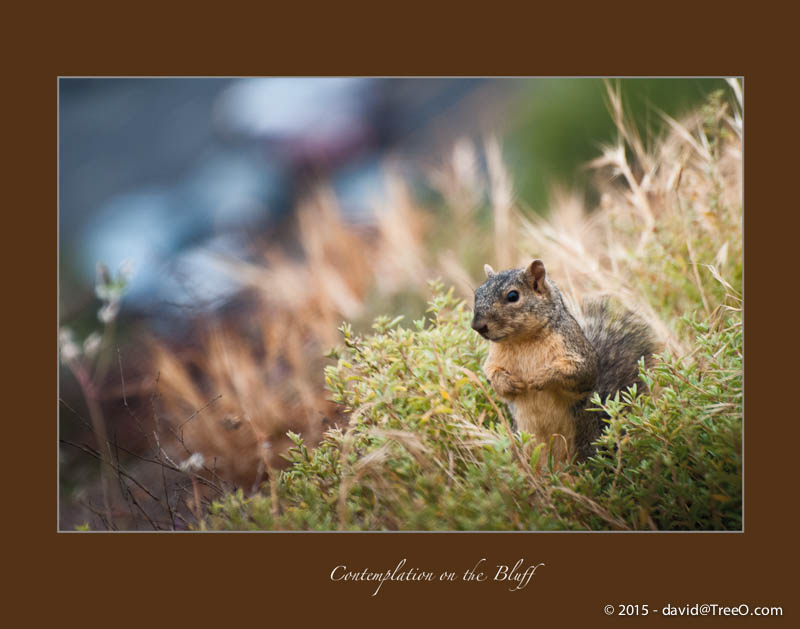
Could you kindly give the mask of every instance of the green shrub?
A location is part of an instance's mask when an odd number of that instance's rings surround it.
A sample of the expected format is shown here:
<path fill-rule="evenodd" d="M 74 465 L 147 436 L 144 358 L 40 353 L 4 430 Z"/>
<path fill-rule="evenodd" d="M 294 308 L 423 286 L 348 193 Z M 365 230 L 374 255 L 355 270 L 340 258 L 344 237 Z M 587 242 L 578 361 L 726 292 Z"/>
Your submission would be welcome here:
<path fill-rule="evenodd" d="M 240 490 L 214 503 L 201 526 L 216 529 L 387 530 L 582 530 L 591 529 L 740 530 L 742 526 L 742 249 L 739 171 L 741 156 L 738 124 L 731 119 L 718 93 L 701 113 L 699 136 L 691 142 L 685 129 L 664 144 L 647 193 L 632 197 L 623 186 L 618 193 L 616 211 L 592 217 L 617 235 L 617 245 L 606 250 L 552 237 L 552 232 L 534 227 L 530 234 L 547 236 L 536 241 L 537 249 L 555 257 L 584 269 L 614 268 L 614 281 L 598 285 L 622 288 L 637 296 L 670 338 L 672 350 L 657 356 L 650 368 L 639 367 L 648 392 L 624 391 L 595 409 L 610 416 L 595 457 L 557 470 L 540 459 L 544 450 L 529 435 L 512 431 L 507 410 L 480 372 L 488 344 L 470 328 L 471 310 L 436 281 L 427 317 L 401 328 L 401 318 L 378 317 L 370 335 L 356 335 L 349 324 L 342 325 L 343 346 L 330 354 L 336 362 L 324 372 L 331 395 L 351 416 L 346 430 L 331 430 L 312 452 L 296 434 L 288 456 L 291 466 L 280 474 L 273 472 L 265 490 L 247 498 Z M 643 215 L 658 221 L 641 241 Z M 613 265 L 596 258 L 613 256 Z M 594 275 L 607 280 L 608 270 Z M 532 472 L 542 462 L 543 472 Z"/>
<path fill-rule="evenodd" d="M 319 446 L 310 453 L 298 435 L 291 435 L 296 445 L 288 454 L 293 465 L 277 479 L 278 509 L 273 508 L 272 497 L 260 494 L 246 500 L 240 492 L 213 506 L 208 525 L 215 528 L 381 529 L 435 529 L 458 530 L 528 528 L 551 528 L 553 523 L 532 509 L 537 487 L 524 467 L 515 462 L 508 416 L 497 417 L 500 404 L 479 372 L 487 346 L 471 329 L 469 308 L 436 282 L 428 319 L 416 320 L 410 329 L 398 327 L 399 319 L 378 318 L 374 324 L 375 334 L 366 337 L 354 336 L 348 324 L 343 326 L 344 347 L 331 355 L 339 361 L 326 370 L 326 379 L 334 399 L 353 413 L 347 431 L 331 430 Z M 515 437 L 518 451 L 530 439 Z"/>
<path fill-rule="evenodd" d="M 333 353 L 338 363 L 325 371 L 334 399 L 352 412 L 349 429 L 330 431 L 318 447 L 310 452 L 296 434 L 289 455 L 292 467 L 273 478 L 273 491 L 245 498 L 240 491 L 213 505 L 206 526 L 219 529 L 512 530 L 635 528 L 682 529 L 741 529 L 741 472 L 742 328 L 739 310 L 728 309 L 728 318 L 718 324 L 687 318 L 698 350 L 691 360 L 664 355 L 642 376 L 653 392 L 633 397 L 628 391 L 603 406 L 612 417 L 595 456 L 585 463 L 538 477 L 531 472 L 531 462 L 540 454 L 527 434 L 511 436 L 505 409 L 479 371 L 487 346 L 469 327 L 470 311 L 437 284 L 427 320 L 416 321 L 408 330 L 383 317 L 375 321 L 373 336 L 354 336 L 346 324 L 342 329 L 345 347 Z"/>
<path fill-rule="evenodd" d="M 602 406 L 611 416 L 608 429 L 600 439 L 597 454 L 574 471 L 574 478 L 564 484 L 575 492 L 592 500 L 631 528 L 711 530 L 738 530 L 742 527 L 742 320 L 738 311 L 730 310 L 727 319 L 715 325 L 689 317 L 684 320 L 695 333 L 696 353 L 692 362 L 664 354 L 649 371 L 642 370 L 642 378 L 654 392 L 633 397 L 628 391 Z M 564 516 L 592 529 L 603 528 L 607 523 L 584 504 L 569 497 L 557 505 Z"/>

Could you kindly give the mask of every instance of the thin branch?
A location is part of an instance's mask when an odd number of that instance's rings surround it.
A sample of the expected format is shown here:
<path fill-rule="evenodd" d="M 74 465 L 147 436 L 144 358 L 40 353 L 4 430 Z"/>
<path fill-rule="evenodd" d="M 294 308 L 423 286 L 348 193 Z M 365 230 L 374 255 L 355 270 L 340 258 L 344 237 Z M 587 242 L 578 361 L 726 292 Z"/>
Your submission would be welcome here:
<path fill-rule="evenodd" d="M 193 419 L 212 404 L 222 398 L 223 394 L 219 394 L 199 409 L 195 410 L 186 420 L 179 424 L 178 429 L 182 431 L 183 426 Z"/>
<path fill-rule="evenodd" d="M 115 471 L 132 481 L 141 489 L 157 502 L 161 502 L 160 499 L 151 492 L 134 477 L 127 473 L 118 465 L 105 461 L 101 455 L 87 446 L 74 443 L 64 439 L 59 439 L 60 443 L 74 447 L 90 455 L 109 466 Z"/>

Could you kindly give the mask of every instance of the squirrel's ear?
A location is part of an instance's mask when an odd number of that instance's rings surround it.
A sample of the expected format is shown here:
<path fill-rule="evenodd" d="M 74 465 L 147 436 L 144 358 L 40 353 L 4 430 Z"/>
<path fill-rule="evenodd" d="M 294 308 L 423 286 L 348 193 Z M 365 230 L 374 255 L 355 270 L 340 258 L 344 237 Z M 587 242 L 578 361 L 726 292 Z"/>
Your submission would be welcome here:
<path fill-rule="evenodd" d="M 492 267 L 488 264 L 484 264 L 484 269 L 487 279 L 493 277 L 496 273 Z"/>
<path fill-rule="evenodd" d="M 546 273 L 544 263 L 539 259 L 535 259 L 528 267 L 525 273 L 527 281 L 530 286 L 535 292 L 542 293 L 546 292 L 548 288 L 545 279 Z"/>

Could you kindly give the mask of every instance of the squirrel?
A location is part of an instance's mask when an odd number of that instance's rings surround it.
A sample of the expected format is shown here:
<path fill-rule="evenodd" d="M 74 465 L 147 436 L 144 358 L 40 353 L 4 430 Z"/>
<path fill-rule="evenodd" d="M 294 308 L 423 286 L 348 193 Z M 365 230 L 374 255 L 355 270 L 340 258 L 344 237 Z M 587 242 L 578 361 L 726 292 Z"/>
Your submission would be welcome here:
<path fill-rule="evenodd" d="M 589 301 L 582 304 L 583 328 L 569 311 L 557 286 L 546 274 L 544 263 L 537 258 L 525 268 L 496 272 L 487 264 L 484 268 L 488 279 L 476 290 L 472 328 L 491 343 L 483 370 L 497 394 L 509 404 L 517 429 L 531 433 L 539 443 L 552 443 L 550 452 L 555 461 L 584 460 L 595 452 L 593 443 L 602 433 L 608 416 L 603 413 L 589 410 L 589 400 L 596 391 L 602 400 L 635 383 L 640 392 L 644 387 L 638 377 L 638 360 L 644 356 L 647 365 L 657 348 L 651 327 L 629 311 L 615 312 L 608 300 Z"/>

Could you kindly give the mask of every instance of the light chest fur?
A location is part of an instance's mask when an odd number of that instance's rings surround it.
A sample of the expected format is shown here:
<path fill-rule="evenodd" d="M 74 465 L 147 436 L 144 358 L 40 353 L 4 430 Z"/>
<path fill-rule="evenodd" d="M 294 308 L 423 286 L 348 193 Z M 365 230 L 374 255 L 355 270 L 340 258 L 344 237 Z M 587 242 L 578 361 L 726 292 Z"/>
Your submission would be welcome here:
<path fill-rule="evenodd" d="M 547 382 L 547 374 L 553 370 L 572 371 L 575 367 L 575 361 L 582 361 L 580 357 L 568 354 L 561 335 L 552 333 L 543 338 L 538 338 L 523 342 L 507 343 L 490 343 L 484 371 L 489 378 L 496 369 L 502 369 L 527 382 L 540 382 L 544 388 L 528 390 L 507 400 L 520 430 L 533 434 L 539 442 L 549 443 L 552 435 L 563 435 L 569 450 L 573 451 L 576 430 L 575 421 L 570 409 L 578 397 L 559 388 L 557 381 Z M 553 444 L 554 454 L 563 453 L 564 441 L 557 437 Z"/>

